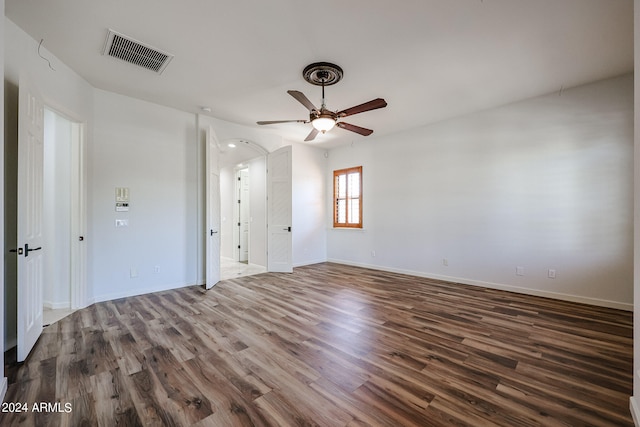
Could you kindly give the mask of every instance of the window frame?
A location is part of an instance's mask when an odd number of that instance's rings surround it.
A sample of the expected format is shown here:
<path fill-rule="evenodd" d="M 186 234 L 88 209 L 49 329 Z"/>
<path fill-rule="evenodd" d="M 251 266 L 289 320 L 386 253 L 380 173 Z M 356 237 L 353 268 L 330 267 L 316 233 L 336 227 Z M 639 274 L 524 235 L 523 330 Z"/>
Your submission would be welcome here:
<path fill-rule="evenodd" d="M 336 170 L 333 171 L 333 228 L 362 229 L 363 227 L 363 209 L 362 211 L 363 203 L 363 181 L 362 166 L 358 166 Z M 343 199 L 338 197 L 338 177 L 343 175 L 346 176 L 356 172 L 359 174 L 359 192 L 358 203 L 359 214 L 358 223 L 338 222 L 338 201 Z M 348 220 L 349 216 L 349 201 L 355 199 L 349 196 L 349 187 L 347 186 L 345 190 L 346 209 L 345 220 Z"/>

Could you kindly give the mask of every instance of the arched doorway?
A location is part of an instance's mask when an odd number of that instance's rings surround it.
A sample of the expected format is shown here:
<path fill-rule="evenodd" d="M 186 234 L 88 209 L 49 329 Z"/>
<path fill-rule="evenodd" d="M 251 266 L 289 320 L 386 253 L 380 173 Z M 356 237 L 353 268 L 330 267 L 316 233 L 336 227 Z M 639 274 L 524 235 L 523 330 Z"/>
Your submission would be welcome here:
<path fill-rule="evenodd" d="M 267 268 L 267 238 L 266 173 L 267 151 L 258 144 L 243 138 L 233 138 L 221 142 L 219 163 L 220 167 L 221 225 L 221 280 L 266 272 Z"/>

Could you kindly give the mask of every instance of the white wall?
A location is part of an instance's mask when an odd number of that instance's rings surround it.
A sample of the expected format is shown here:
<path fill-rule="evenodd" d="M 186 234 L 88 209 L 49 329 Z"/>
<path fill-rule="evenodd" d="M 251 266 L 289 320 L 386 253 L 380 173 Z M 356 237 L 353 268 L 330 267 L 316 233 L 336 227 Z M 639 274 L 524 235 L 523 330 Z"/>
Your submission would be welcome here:
<path fill-rule="evenodd" d="M 71 196 L 70 192 L 71 184 L 71 122 L 50 110 L 45 109 L 44 160 L 44 224 L 43 247 L 48 248 L 56 248 L 48 251 L 45 258 L 44 273 L 45 278 L 43 300 L 45 307 L 54 309 L 67 308 L 71 307 L 70 290 L 71 243 L 70 239 L 71 231 Z"/>
<path fill-rule="evenodd" d="M 326 261 L 327 248 L 325 219 L 329 204 L 326 197 L 325 176 L 327 168 L 327 160 L 325 156 L 325 151 L 302 143 L 292 143 L 292 260 L 294 267 Z"/>
<path fill-rule="evenodd" d="M 5 19 L 5 74 L 5 80 L 18 87 L 20 73 L 27 73 L 38 87 L 45 100 L 46 105 L 55 109 L 80 122 L 87 122 L 90 126 L 93 115 L 93 88 L 89 83 L 59 60 L 46 49 L 46 44 L 40 48 L 40 53 L 49 60 L 55 70 L 50 69 L 49 65 L 38 53 L 39 42 L 32 38 L 10 20 Z"/>
<path fill-rule="evenodd" d="M 195 115 L 108 92 L 95 90 L 95 110 L 94 141 L 89 147 L 89 237 L 90 282 L 93 283 L 96 301 L 197 284 L 198 212 L 198 169 Z M 126 187 L 130 189 L 130 212 L 115 212 L 115 187 Z M 115 228 L 115 219 L 129 220 L 129 227 Z"/>
<path fill-rule="evenodd" d="M 330 171 L 346 167 L 363 165 L 363 230 L 330 230 L 328 234 L 328 258 L 335 261 L 555 297 L 629 309 L 633 302 L 632 267 L 633 78 L 629 75 L 588 85 L 384 137 L 358 140 L 353 145 L 330 151 L 326 193 L 331 197 Z M 555 269 L 557 276 L 554 280 L 547 277 L 549 269 Z M 516 276 L 516 266 L 524 267 L 524 276 Z M 331 225 L 331 211 L 325 219 Z"/>

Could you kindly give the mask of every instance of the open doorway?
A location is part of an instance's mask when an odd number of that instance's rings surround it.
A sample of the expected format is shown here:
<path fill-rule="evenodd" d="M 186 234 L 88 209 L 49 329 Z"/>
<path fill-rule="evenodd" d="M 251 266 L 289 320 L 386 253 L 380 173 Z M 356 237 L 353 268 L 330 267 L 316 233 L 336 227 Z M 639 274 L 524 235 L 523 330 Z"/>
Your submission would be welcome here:
<path fill-rule="evenodd" d="M 258 145 L 245 140 L 233 139 L 221 143 L 220 168 L 221 224 L 221 248 L 220 271 L 222 280 L 267 272 L 266 187 L 266 151 Z"/>
<path fill-rule="evenodd" d="M 5 327 L 5 349 L 11 349 L 21 342 L 25 342 L 25 334 L 18 321 L 27 318 L 25 307 L 37 315 L 40 326 L 49 324 L 56 319 L 43 318 L 44 309 L 69 310 L 86 306 L 86 250 L 81 242 L 85 228 L 84 165 L 85 124 L 51 109 L 47 113 L 47 151 L 45 155 L 45 111 L 39 98 L 33 111 L 37 111 L 37 125 L 42 132 L 40 139 L 42 147 L 32 157 L 41 159 L 37 162 L 38 169 L 26 169 L 23 155 L 25 147 L 24 129 L 20 125 L 31 121 L 23 106 L 22 95 L 33 95 L 29 83 L 21 79 L 21 84 L 17 86 L 5 81 L 5 142 L 4 147 L 5 171 L 4 211 L 5 247 L 4 267 L 5 275 L 4 323 Z M 43 255 L 39 258 L 39 270 L 43 280 L 37 294 L 32 294 L 30 299 L 25 296 L 25 283 L 29 275 L 19 273 L 19 262 L 25 259 L 28 253 L 25 235 L 25 215 L 19 215 L 20 208 L 29 203 L 35 205 L 39 206 L 38 234 L 40 248 L 31 249 Z M 30 176 L 39 177 L 34 183 L 39 187 L 41 199 L 30 191 L 17 190 Z M 61 280 L 66 283 L 61 297 L 54 297 Z M 45 270 L 46 257 L 54 256 L 50 263 L 49 270 Z M 52 231 L 45 246 L 45 232 Z M 45 193 L 48 200 L 49 207 L 45 208 Z M 50 169 L 46 176 L 45 167 Z M 26 345 L 22 350 L 29 351 Z"/>
<path fill-rule="evenodd" d="M 44 258 L 44 268 L 45 284 L 43 294 L 43 324 L 47 325 L 55 322 L 68 315 L 83 305 L 78 299 L 78 289 L 79 283 L 78 270 L 81 259 L 76 243 L 84 240 L 81 232 L 80 197 L 82 179 L 80 175 L 81 166 L 82 124 L 71 120 L 53 110 L 45 108 L 44 115 L 44 155 L 43 246 L 49 249 Z"/>

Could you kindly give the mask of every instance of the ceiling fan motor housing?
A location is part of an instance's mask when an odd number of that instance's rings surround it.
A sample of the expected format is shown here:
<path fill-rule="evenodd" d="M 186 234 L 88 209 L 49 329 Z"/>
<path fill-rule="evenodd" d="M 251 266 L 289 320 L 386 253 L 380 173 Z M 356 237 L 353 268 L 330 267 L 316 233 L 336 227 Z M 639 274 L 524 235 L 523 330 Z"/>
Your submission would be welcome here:
<path fill-rule="evenodd" d="M 331 119 L 335 121 L 338 117 L 337 113 L 334 112 L 327 109 L 322 109 L 318 110 L 313 110 L 310 114 L 310 121 L 313 121 L 314 119 L 321 118 L 326 118 Z"/>

